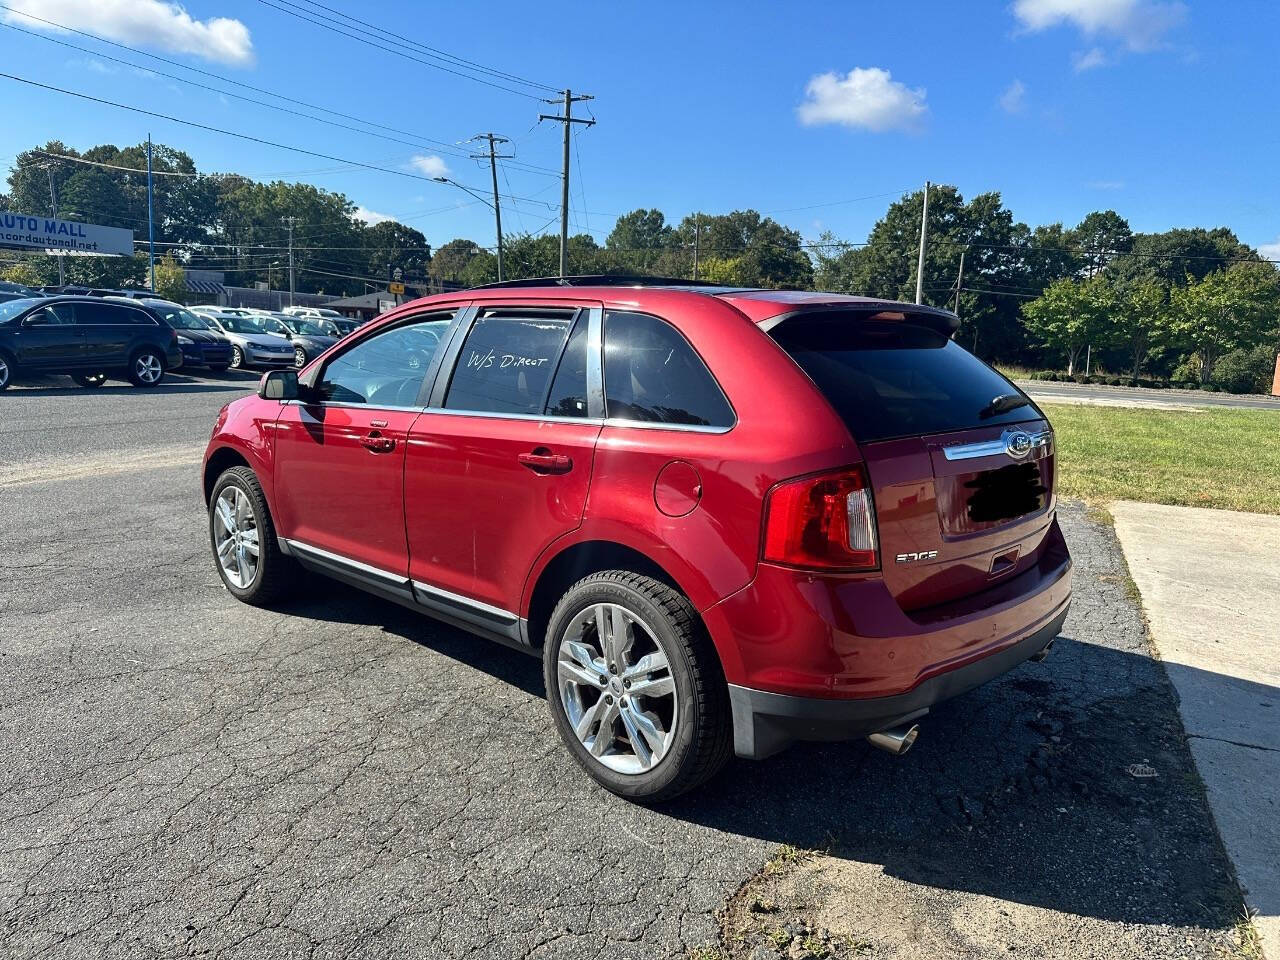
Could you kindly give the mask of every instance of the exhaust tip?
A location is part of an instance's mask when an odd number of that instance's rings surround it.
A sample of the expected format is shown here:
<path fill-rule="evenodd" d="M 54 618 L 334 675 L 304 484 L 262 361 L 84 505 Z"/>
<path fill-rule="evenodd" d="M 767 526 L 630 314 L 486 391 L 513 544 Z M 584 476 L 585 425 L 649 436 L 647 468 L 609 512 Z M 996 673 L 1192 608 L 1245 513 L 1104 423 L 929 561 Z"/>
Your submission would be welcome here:
<path fill-rule="evenodd" d="M 866 738 L 870 744 L 895 756 L 900 756 L 906 753 L 914 745 L 919 733 L 919 726 L 915 723 L 902 725 L 871 734 Z"/>
<path fill-rule="evenodd" d="M 1033 662 L 1043 662 L 1049 654 L 1054 644 L 1055 640 L 1050 640 L 1041 650 L 1034 654 L 1029 659 Z"/>

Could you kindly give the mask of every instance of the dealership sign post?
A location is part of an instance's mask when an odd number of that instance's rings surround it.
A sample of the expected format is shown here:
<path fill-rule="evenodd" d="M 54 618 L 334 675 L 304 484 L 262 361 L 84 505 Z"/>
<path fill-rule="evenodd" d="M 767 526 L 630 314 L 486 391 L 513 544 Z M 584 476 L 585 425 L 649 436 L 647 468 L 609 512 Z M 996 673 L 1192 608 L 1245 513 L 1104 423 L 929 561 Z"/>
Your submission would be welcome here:
<path fill-rule="evenodd" d="M 39 250 L 50 254 L 131 256 L 133 252 L 133 230 L 57 219 L 2 212 L 0 216 L 0 247 Z"/>

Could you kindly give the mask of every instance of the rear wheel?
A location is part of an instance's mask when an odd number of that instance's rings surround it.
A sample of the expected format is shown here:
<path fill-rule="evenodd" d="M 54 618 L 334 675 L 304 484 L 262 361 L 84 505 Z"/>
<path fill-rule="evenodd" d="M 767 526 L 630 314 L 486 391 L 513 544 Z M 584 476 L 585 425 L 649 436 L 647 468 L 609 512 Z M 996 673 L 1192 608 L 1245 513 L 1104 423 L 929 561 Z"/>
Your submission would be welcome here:
<path fill-rule="evenodd" d="M 131 360 L 128 371 L 128 377 L 131 383 L 138 387 L 148 388 L 157 386 L 163 379 L 165 371 L 165 361 L 163 356 L 156 350 L 148 348 L 136 352 Z"/>
<path fill-rule="evenodd" d="M 223 472 L 215 483 L 209 506 L 209 532 L 217 570 L 225 587 L 240 600 L 251 605 L 266 606 L 279 598 L 296 579 L 296 568 L 290 558 L 281 553 L 264 494 L 254 472 L 249 467 L 233 467 Z"/>
<path fill-rule="evenodd" d="M 232 346 L 230 367 L 237 369 L 242 369 L 245 365 L 245 359 L 242 349 L 237 345 Z"/>
<path fill-rule="evenodd" d="M 583 768 L 606 789 L 631 800 L 651 803 L 669 799 L 701 784 L 721 769 L 731 751 L 731 724 L 726 683 L 717 656 L 691 604 L 680 592 L 650 577 L 626 571 L 606 571 L 582 579 L 567 592 L 551 615 L 544 652 L 544 674 L 550 709 L 563 740 Z"/>
<path fill-rule="evenodd" d="M 105 373 L 96 373 L 94 374 L 81 374 L 73 375 L 72 378 L 76 383 L 83 387 L 90 388 L 97 388 L 104 385 L 107 378 Z"/>
<path fill-rule="evenodd" d="M 3 352 L 0 352 L 0 390 L 6 389 L 11 383 L 14 371 L 14 366 L 10 357 Z"/>

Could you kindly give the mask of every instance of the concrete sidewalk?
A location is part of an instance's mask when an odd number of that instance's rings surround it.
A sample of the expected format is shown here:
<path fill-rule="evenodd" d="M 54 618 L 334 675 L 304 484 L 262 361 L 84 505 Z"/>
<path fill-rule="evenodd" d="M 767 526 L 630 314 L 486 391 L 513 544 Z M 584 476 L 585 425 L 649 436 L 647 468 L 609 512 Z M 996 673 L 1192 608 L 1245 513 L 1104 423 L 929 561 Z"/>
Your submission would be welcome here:
<path fill-rule="evenodd" d="M 1180 711 L 1217 825 L 1256 919 L 1266 957 L 1280 960 L 1280 517 L 1216 510 L 1123 502 L 1111 504 L 1116 530 L 1149 617 L 1152 637 L 1180 700 Z"/>

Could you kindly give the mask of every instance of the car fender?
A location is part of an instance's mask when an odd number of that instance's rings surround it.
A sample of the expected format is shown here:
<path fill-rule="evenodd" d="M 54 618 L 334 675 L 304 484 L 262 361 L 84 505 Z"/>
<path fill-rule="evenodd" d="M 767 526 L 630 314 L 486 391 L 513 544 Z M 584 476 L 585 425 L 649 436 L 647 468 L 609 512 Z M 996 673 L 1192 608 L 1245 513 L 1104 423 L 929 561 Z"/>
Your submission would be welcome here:
<path fill-rule="evenodd" d="M 208 492 L 217 477 L 209 475 L 209 465 L 217 461 L 219 451 L 230 449 L 246 461 L 257 477 L 269 506 L 274 502 L 274 461 L 275 443 L 274 433 L 283 406 L 278 402 L 262 400 L 255 395 L 231 402 L 220 411 L 204 456 L 202 470 L 203 489 Z"/>

